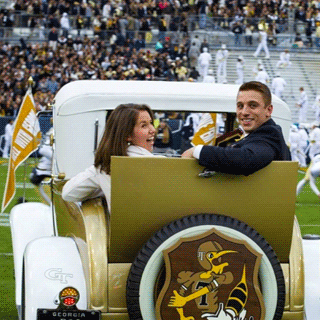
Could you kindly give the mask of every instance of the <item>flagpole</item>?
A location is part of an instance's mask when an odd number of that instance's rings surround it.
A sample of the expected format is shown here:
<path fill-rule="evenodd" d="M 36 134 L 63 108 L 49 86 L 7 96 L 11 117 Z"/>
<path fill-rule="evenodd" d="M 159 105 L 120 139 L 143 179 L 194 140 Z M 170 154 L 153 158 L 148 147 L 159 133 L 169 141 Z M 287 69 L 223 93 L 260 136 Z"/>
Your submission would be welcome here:
<path fill-rule="evenodd" d="M 23 197 L 22 201 L 23 203 L 26 202 L 26 177 L 27 161 L 25 161 L 24 164 L 24 170 L 23 187 Z M 30 76 L 28 80 L 28 87 L 27 91 L 32 91 L 32 87 L 34 83 L 32 76 Z"/>
<path fill-rule="evenodd" d="M 26 193 L 26 160 L 24 163 L 24 171 L 23 186 L 23 194 L 22 203 L 26 202 L 26 197 L 25 199 Z"/>

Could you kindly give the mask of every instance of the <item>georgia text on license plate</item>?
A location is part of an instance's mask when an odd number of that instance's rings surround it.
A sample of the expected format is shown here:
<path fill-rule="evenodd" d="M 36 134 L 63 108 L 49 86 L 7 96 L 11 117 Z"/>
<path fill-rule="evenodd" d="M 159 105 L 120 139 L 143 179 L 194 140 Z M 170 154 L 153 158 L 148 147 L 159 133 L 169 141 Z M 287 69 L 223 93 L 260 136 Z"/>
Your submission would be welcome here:
<path fill-rule="evenodd" d="M 37 320 L 99 320 L 101 319 L 100 314 L 101 316 L 101 311 L 91 310 L 92 311 L 86 310 L 62 310 L 38 309 L 37 312 Z"/>

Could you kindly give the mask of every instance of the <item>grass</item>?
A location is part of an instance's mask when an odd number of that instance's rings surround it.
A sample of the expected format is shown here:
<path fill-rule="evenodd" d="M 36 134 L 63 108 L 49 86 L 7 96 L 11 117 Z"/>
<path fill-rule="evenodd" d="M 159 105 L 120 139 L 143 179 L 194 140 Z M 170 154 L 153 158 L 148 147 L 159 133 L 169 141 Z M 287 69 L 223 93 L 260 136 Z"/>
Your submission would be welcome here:
<path fill-rule="evenodd" d="M 13 252 L 12 251 L 11 241 L 10 228 L 2 226 L 0 229 L 0 249 L 1 247 L 0 256 L 0 319 L 6 320 L 9 319 L 18 319 L 17 314 L 15 303 L 15 294 L 13 266 L 13 257 L 9 254 Z"/>
<path fill-rule="evenodd" d="M 29 180 L 29 176 L 32 169 L 36 164 L 36 159 L 30 158 L 16 170 L 16 193 L 13 199 L 9 205 L 5 210 L 5 214 L 0 216 L 0 294 L 0 320 L 14 320 L 18 319 L 15 303 L 15 291 L 14 274 L 12 250 L 11 234 L 8 222 L 8 214 L 14 205 L 18 202 L 19 198 L 24 197 L 29 201 L 41 201 L 40 195 L 37 189 L 33 187 Z M 2 204 L 5 182 L 6 184 L 7 168 L 8 160 L 0 158 L 0 205 Z M 23 184 L 27 185 L 25 191 L 23 189 Z"/>
<path fill-rule="evenodd" d="M 296 215 L 298 219 L 300 226 L 302 235 L 309 234 L 316 234 L 320 235 L 320 200 L 314 193 L 311 189 L 309 183 L 307 183 L 301 192 L 297 197 L 296 206 Z M 301 180 L 305 174 L 300 173 L 299 174 L 298 180 Z M 318 177 L 317 186 L 320 191 L 320 180 Z"/>
<path fill-rule="evenodd" d="M 11 239 L 10 229 L 8 223 L 8 215 L 0 216 L 0 320 L 18 320 L 15 304 L 14 281 L 13 261 Z M 307 234 L 311 233 L 320 235 L 320 202 L 307 183 L 299 196 L 298 194 L 296 205 L 296 214 L 301 228 L 302 234 Z M 18 188 L 15 196 L 11 203 L 5 212 L 9 213 L 11 209 L 17 202 L 19 198 L 24 196 L 29 201 L 42 201 L 38 190 L 31 185 L 28 178 L 31 171 L 35 164 L 35 159 L 30 159 L 18 169 L 16 175 Z M 0 204 L 2 200 L 7 171 L 7 160 L 0 160 Z M 25 182 L 27 187 L 25 193 L 22 187 Z M 303 178 L 303 174 L 299 173 L 298 181 Z M 320 190 L 320 181 L 318 181 L 318 186 Z M 3 227 L 3 223 L 7 225 Z"/>

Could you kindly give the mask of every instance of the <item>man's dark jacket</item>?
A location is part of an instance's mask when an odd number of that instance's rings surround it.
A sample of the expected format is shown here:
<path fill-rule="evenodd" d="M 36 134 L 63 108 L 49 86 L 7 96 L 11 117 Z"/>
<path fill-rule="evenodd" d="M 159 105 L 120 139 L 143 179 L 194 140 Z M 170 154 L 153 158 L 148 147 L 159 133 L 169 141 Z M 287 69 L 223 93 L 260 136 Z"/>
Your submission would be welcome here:
<path fill-rule="evenodd" d="M 261 169 L 266 166 L 274 160 L 291 160 L 290 152 L 285 142 L 282 132 L 281 127 L 275 123 L 271 118 L 265 123 L 242 139 L 226 147 L 210 146 L 204 146 L 201 151 L 199 160 L 199 164 L 211 170 L 225 173 L 245 175 L 251 174 Z"/>

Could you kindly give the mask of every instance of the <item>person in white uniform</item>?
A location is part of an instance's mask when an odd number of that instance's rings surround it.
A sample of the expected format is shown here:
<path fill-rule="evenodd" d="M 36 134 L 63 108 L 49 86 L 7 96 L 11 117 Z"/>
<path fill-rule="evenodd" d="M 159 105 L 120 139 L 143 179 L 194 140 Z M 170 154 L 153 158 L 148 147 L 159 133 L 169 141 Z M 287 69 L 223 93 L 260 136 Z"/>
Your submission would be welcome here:
<path fill-rule="evenodd" d="M 309 141 L 309 136 L 306 130 L 305 129 L 304 125 L 300 124 L 299 125 L 298 132 L 300 137 L 299 144 L 300 149 L 302 150 L 305 155 L 306 155 Z M 305 167 L 307 166 L 306 161 L 306 157 L 303 159 L 302 160 L 301 167 Z"/>
<path fill-rule="evenodd" d="M 252 69 L 253 76 L 256 77 L 260 68 L 263 68 L 261 69 L 265 70 L 265 68 L 261 59 L 260 58 L 257 62 L 257 66 L 254 66 Z"/>
<path fill-rule="evenodd" d="M 282 78 L 280 73 L 278 72 L 277 71 L 276 76 L 272 81 L 271 88 L 273 93 L 277 96 L 282 99 L 283 97 L 283 92 L 286 85 L 286 81 Z"/>
<path fill-rule="evenodd" d="M 269 50 L 267 44 L 267 32 L 262 28 L 260 28 L 259 33 L 259 39 L 260 41 L 258 46 L 254 54 L 254 57 L 258 57 L 259 54 L 261 50 L 264 50 L 265 54 L 265 58 L 268 59 L 270 58 L 270 55 Z"/>
<path fill-rule="evenodd" d="M 107 201 L 109 212 L 111 211 L 111 156 L 154 157 L 152 153 L 155 135 L 156 130 L 153 125 L 154 120 L 152 111 L 147 105 L 129 104 L 124 104 L 118 106 L 110 115 L 107 121 L 104 133 L 96 152 L 95 157 L 94 164 L 84 171 L 79 173 L 68 181 L 64 186 L 62 192 L 62 198 L 67 201 L 77 202 L 92 198 L 100 197 L 104 195 Z"/>
<path fill-rule="evenodd" d="M 292 64 L 290 60 L 290 54 L 288 49 L 285 49 L 284 51 L 280 53 L 280 60 L 277 62 L 276 67 L 277 68 L 286 68 L 286 67 L 291 65 Z"/>
<path fill-rule="evenodd" d="M 52 174 L 52 168 L 53 150 L 50 144 L 50 137 L 53 131 L 53 128 L 50 128 L 46 134 L 44 143 L 38 148 L 38 153 L 41 157 L 36 167 L 32 171 L 30 175 L 30 180 L 34 185 L 38 187 L 38 190 L 42 196 L 45 201 L 49 204 L 51 203 L 51 198 L 44 189 L 42 184 L 43 180 L 47 178 L 51 178 Z"/>
<path fill-rule="evenodd" d="M 263 67 L 264 66 L 260 66 L 258 70 L 258 72 L 255 78 L 255 81 L 258 81 L 266 85 L 268 85 L 270 81 L 270 78 L 267 72 Z"/>
<path fill-rule="evenodd" d="M 320 153 L 320 132 L 319 123 L 315 122 L 313 123 L 312 124 L 312 130 L 309 135 L 310 147 L 309 152 L 309 156 L 312 161 L 315 155 Z"/>
<path fill-rule="evenodd" d="M 296 125 L 292 125 L 289 134 L 289 138 L 288 140 L 290 148 L 291 157 L 292 161 L 298 161 L 300 167 L 305 166 L 305 159 L 306 157 L 303 151 L 300 147 L 300 137 L 297 126 Z"/>
<path fill-rule="evenodd" d="M 220 83 L 227 83 L 227 59 L 229 55 L 229 51 L 226 49 L 226 45 L 224 44 L 222 44 L 221 49 L 218 50 L 216 56 L 217 76 L 217 82 Z"/>
<path fill-rule="evenodd" d="M 316 180 L 320 175 L 320 154 L 316 154 L 318 155 L 315 155 L 306 173 L 304 178 L 298 182 L 296 192 L 297 195 L 301 192 L 306 182 L 310 182 L 310 186 L 313 191 L 318 197 L 320 200 L 320 192 L 316 184 Z"/>
<path fill-rule="evenodd" d="M 299 107 L 299 123 L 303 123 L 307 122 L 307 116 L 308 102 L 308 98 L 306 93 L 303 87 L 301 87 L 299 88 L 300 92 L 300 97 L 296 105 Z"/>
<path fill-rule="evenodd" d="M 242 55 L 240 55 L 237 60 L 236 67 L 237 75 L 238 77 L 236 81 L 234 82 L 237 84 L 243 84 L 244 82 L 244 59 Z"/>
<path fill-rule="evenodd" d="M 203 50 L 203 51 L 199 56 L 198 61 L 200 68 L 200 74 L 203 78 L 207 76 L 209 68 L 209 66 L 211 59 L 211 55 L 208 51 L 208 48 L 204 47 Z"/>
<path fill-rule="evenodd" d="M 196 132 L 200 122 L 202 115 L 202 113 L 190 113 L 186 118 L 185 122 L 183 126 L 192 126 L 193 134 Z"/>
<path fill-rule="evenodd" d="M 34 185 L 39 186 L 42 181 L 47 177 L 51 177 L 52 169 L 52 162 L 53 152 L 52 147 L 50 144 L 50 136 L 52 133 L 53 129 L 51 127 L 46 134 L 45 140 L 44 142 L 39 148 L 38 152 L 41 157 L 38 164 L 37 165 L 32 171 L 31 175 L 30 176 L 30 180 Z"/>
<path fill-rule="evenodd" d="M 4 133 L 5 143 L 4 145 L 2 157 L 5 158 L 9 158 L 9 151 L 11 146 L 13 133 L 14 127 L 14 120 L 12 119 L 11 118 L 7 124 L 6 123 L 5 130 L 5 135 Z"/>
<path fill-rule="evenodd" d="M 315 117 L 315 121 L 320 122 L 320 95 L 317 95 L 314 102 L 312 106 L 313 111 L 314 109 Z"/>
<path fill-rule="evenodd" d="M 70 21 L 68 15 L 68 13 L 64 12 L 62 15 L 62 16 L 60 20 L 60 24 L 62 31 L 63 35 L 67 38 L 68 36 L 68 32 L 69 32 L 71 28 L 70 27 Z"/>
<path fill-rule="evenodd" d="M 213 74 L 213 70 L 211 69 L 209 69 L 208 72 L 207 76 L 204 77 L 202 81 L 202 82 L 207 83 L 215 83 L 215 78 Z"/>

